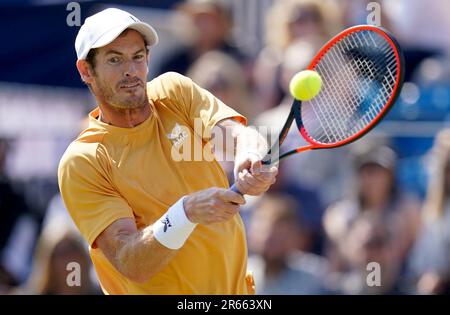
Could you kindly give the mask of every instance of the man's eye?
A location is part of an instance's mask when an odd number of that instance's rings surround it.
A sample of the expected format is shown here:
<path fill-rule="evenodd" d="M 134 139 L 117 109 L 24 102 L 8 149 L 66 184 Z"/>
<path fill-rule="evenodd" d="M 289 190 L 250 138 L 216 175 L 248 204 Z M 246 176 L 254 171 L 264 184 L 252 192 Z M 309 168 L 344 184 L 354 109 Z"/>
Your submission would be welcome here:
<path fill-rule="evenodd" d="M 143 60 L 144 59 L 144 55 L 136 55 L 135 58 L 135 60 Z"/>
<path fill-rule="evenodd" d="M 117 57 L 113 57 L 108 60 L 110 63 L 118 63 L 120 60 L 121 59 Z"/>

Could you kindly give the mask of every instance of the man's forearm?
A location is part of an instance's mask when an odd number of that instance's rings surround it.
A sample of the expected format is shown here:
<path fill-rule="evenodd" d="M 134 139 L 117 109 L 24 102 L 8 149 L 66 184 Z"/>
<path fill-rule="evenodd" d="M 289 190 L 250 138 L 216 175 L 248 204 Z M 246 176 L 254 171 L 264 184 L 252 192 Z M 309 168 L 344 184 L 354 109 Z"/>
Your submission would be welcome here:
<path fill-rule="evenodd" d="M 237 157 L 243 154 L 250 153 L 256 154 L 262 158 L 267 153 L 268 149 L 267 141 L 255 128 L 247 127 L 236 121 L 231 119 L 227 119 L 220 122 L 213 128 L 214 142 L 214 146 L 216 150 L 226 153 L 228 157 L 231 154 Z M 232 142 L 228 140 L 232 138 Z M 229 145 L 231 142 L 232 146 Z M 217 130 L 220 129 L 220 132 Z"/>
<path fill-rule="evenodd" d="M 189 195 L 181 198 L 169 208 L 167 212 L 152 225 L 147 227 L 140 231 L 138 230 L 134 221 L 132 218 L 125 218 L 117 220 L 113 223 L 99 235 L 94 245 L 99 247 L 108 259 L 114 266 L 117 270 L 130 279 L 137 282 L 142 282 L 146 281 L 166 266 L 184 244 L 195 228 L 197 223 L 190 222 L 184 207 L 185 200 L 189 200 Z"/>
<path fill-rule="evenodd" d="M 267 140 L 255 129 L 250 127 L 240 125 L 233 128 L 233 136 L 236 140 L 236 146 L 235 153 L 236 157 L 237 157 L 243 154 L 255 154 L 261 159 L 264 157 L 268 150 Z"/>
<path fill-rule="evenodd" d="M 166 266 L 176 254 L 178 250 L 169 249 L 161 244 L 154 236 L 152 226 L 150 226 L 132 235 L 127 235 L 119 236 L 119 244 L 120 248 L 118 248 L 115 261 L 120 272 L 132 280 L 139 282 L 144 282 L 148 280 Z"/>

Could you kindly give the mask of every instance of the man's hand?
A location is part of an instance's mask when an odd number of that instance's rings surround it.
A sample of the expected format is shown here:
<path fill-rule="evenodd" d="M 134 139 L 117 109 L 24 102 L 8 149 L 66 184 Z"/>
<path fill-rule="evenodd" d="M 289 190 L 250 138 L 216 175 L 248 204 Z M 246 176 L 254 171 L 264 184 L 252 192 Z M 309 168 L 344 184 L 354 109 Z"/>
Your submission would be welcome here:
<path fill-rule="evenodd" d="M 239 210 L 239 205 L 245 204 L 245 200 L 243 196 L 228 189 L 218 188 L 212 188 L 196 192 L 187 196 L 184 201 L 184 209 L 189 220 L 194 223 L 207 224 L 229 221 Z"/>
<path fill-rule="evenodd" d="M 261 158 L 257 153 L 249 152 L 245 152 L 236 158 L 234 171 L 235 183 L 236 187 L 242 194 L 253 195 L 259 195 L 268 190 L 273 183 L 275 183 L 278 170 L 277 166 L 262 165 Z"/>
<path fill-rule="evenodd" d="M 254 195 L 259 195 L 268 190 L 270 186 L 274 183 L 278 170 L 277 166 L 270 166 L 262 165 L 261 161 L 263 156 L 268 150 L 268 145 L 265 137 L 258 132 L 255 128 L 247 127 L 232 119 L 226 119 L 219 122 L 213 129 L 213 133 L 215 141 L 214 147 L 223 151 L 225 147 L 226 154 L 231 149 L 227 144 L 226 138 L 232 137 L 234 145 L 233 150 L 235 154 L 234 173 L 235 181 L 237 189 L 243 194 Z"/>

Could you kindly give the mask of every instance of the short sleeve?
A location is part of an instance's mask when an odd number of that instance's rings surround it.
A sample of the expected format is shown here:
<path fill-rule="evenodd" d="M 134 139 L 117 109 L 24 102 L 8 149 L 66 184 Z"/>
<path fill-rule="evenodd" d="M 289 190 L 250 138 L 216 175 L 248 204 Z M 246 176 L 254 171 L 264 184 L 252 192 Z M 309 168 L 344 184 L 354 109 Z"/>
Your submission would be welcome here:
<path fill-rule="evenodd" d="M 184 112 L 196 131 L 195 125 L 200 123 L 205 130 L 209 131 L 220 121 L 224 119 L 231 118 L 235 119 L 243 124 L 247 124 L 247 120 L 244 116 L 225 104 L 210 92 L 196 84 L 189 78 L 180 74 L 172 72 L 170 72 L 161 76 L 162 85 L 167 85 L 165 90 L 169 92 L 170 97 L 174 99 L 180 108 L 179 109 Z M 209 134 L 209 132 L 205 132 L 202 136 Z"/>
<path fill-rule="evenodd" d="M 64 155 L 60 162 L 58 170 L 58 181 L 62 197 L 66 207 L 76 225 L 83 236 L 88 242 L 91 245 L 102 232 L 111 224 L 115 221 L 122 218 L 134 218 L 132 209 L 121 195 L 114 189 L 109 180 L 102 156 L 97 149 L 98 144 L 80 143 L 72 143 Z"/>

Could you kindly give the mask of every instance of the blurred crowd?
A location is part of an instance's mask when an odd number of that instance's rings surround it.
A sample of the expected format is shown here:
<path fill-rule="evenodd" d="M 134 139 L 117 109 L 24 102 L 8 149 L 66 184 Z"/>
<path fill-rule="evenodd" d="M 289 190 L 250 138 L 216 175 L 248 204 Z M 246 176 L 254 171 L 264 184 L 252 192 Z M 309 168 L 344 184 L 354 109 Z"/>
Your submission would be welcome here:
<path fill-rule="evenodd" d="M 340 149 L 306 152 L 281 164 L 277 183 L 262 197 L 250 198 L 241 213 L 248 232 L 249 269 L 253 271 L 258 294 L 450 294 L 450 131 L 443 120 L 442 127 L 431 136 L 430 147 L 418 158 L 426 164 L 427 185 L 423 192 L 406 189 L 398 174 L 405 156 L 389 132 L 373 135 Z M 188 76 L 249 119 L 250 125 L 271 127 L 274 133 L 281 128 L 292 102 L 287 86 L 293 74 L 305 68 L 323 44 L 346 27 L 367 22 L 369 1 L 301 0 L 272 0 L 265 13 L 264 46 L 255 53 L 237 45 L 232 36 L 235 16 L 231 0 L 185 0 L 173 8 L 173 12 L 183 16 L 183 47 L 166 53 L 161 64 L 149 64 L 158 73 L 176 71 Z M 11 149 L 11 140 L 0 135 L 0 294 L 100 294 L 87 251 L 87 244 L 81 239 L 57 193 L 50 200 L 42 213 L 36 214 L 33 202 L 21 185 L 10 179 L 5 162 Z M 433 12 L 433 19 L 420 19 L 425 1 L 381 1 L 381 25 L 396 34 L 404 49 L 407 63 L 406 80 L 413 86 L 450 86 L 450 37 L 450 23 L 445 14 L 450 11 L 450 2 L 438 0 L 426 2 L 426 12 Z M 81 285 L 67 285 L 70 261 L 80 265 Z M 287 146 L 300 145 L 299 138 L 293 131 L 286 140 Z M 232 181 L 232 164 L 223 161 L 223 166 Z M 410 12 L 407 18 L 398 12 Z M 450 99 L 450 93 L 441 95 Z M 403 95 L 407 104 L 409 95 Z"/>

